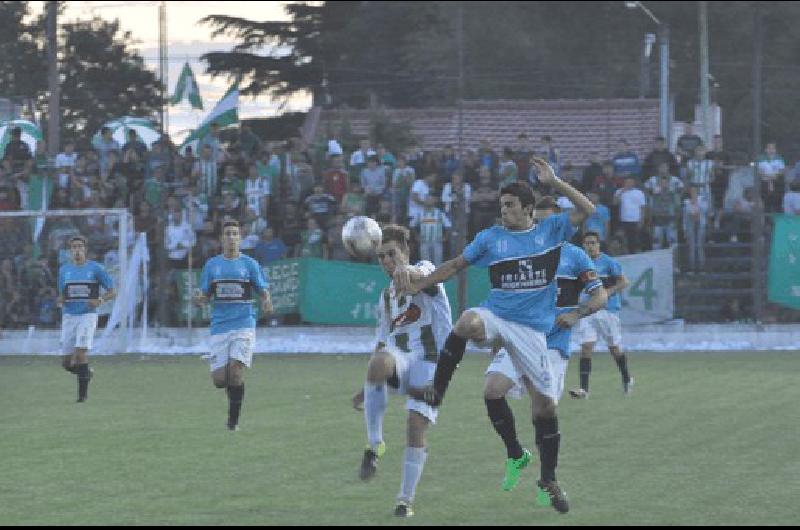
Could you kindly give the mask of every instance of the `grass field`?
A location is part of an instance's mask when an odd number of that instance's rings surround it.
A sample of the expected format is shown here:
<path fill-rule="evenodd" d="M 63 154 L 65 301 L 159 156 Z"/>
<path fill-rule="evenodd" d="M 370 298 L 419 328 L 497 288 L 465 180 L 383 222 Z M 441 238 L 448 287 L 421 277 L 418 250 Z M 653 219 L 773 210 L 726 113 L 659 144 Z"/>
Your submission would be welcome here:
<path fill-rule="evenodd" d="M 572 511 L 566 516 L 534 505 L 533 487 L 539 463 L 525 471 L 517 489 L 509 494 L 499 490 L 505 451 L 487 419 L 481 391 L 485 357 L 468 357 L 456 373 L 438 422 L 429 435 L 430 454 L 415 503 L 416 517 L 408 521 L 395 520 L 391 515 L 400 480 L 405 415 L 401 398 L 393 397 L 385 422 L 388 451 L 373 482 L 364 484 L 356 477 L 365 438 L 362 416 L 350 408 L 350 396 L 362 383 L 366 357 L 258 357 L 249 374 L 240 432 L 225 431 L 226 395 L 212 388 L 205 364 L 197 358 L 94 358 L 95 377 L 87 404 L 75 404 L 75 378 L 62 370 L 55 358 L 0 357 L 0 525 L 194 524 L 483 524 L 488 525 L 617 524 L 790 524 L 800 522 L 800 428 L 798 420 L 800 356 L 797 352 L 767 353 L 639 354 L 629 362 L 637 383 L 633 396 L 622 398 L 617 368 L 606 354 L 595 358 L 590 401 L 563 401 L 559 411 L 562 439 L 559 478 L 570 498 Z M 527 402 L 513 402 L 519 434 L 527 446 L 533 441 Z M 568 386 L 577 382 L 577 363 L 571 363 Z"/>

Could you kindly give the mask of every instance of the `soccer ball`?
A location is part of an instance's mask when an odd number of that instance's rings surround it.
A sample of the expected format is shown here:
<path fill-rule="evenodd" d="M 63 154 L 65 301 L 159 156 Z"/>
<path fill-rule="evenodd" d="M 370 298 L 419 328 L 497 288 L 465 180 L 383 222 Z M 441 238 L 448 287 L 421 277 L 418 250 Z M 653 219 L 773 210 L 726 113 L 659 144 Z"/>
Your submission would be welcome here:
<path fill-rule="evenodd" d="M 348 220 L 342 230 L 342 239 L 345 249 L 354 257 L 360 259 L 370 258 L 380 245 L 382 240 L 382 230 L 376 221 L 368 217 L 362 216 L 357 216 Z"/>

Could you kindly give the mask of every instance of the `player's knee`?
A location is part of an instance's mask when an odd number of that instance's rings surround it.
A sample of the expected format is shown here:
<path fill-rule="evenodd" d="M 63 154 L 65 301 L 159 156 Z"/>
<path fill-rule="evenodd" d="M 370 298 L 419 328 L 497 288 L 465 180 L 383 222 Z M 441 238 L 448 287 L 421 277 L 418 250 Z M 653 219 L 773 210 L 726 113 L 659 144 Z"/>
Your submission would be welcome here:
<path fill-rule="evenodd" d="M 581 348 L 581 357 L 586 359 L 590 359 L 592 355 L 593 351 L 593 345 L 582 345 Z"/>
<path fill-rule="evenodd" d="M 491 400 L 504 398 L 512 385 L 507 379 L 501 376 L 496 376 L 496 374 L 492 374 L 486 378 L 484 389 L 484 399 Z"/>
<path fill-rule="evenodd" d="M 548 399 L 534 405 L 533 410 L 533 414 L 534 420 L 539 419 L 547 419 L 555 417 L 557 413 L 557 410 L 555 402 L 549 399 Z"/>
<path fill-rule="evenodd" d="M 485 338 L 484 325 L 478 313 L 469 310 L 464 312 L 458 320 L 454 329 L 455 333 L 463 338 L 477 340 L 481 340 Z"/>
<path fill-rule="evenodd" d="M 409 413 L 407 424 L 407 445 L 410 447 L 425 447 L 425 433 L 429 424 L 429 420 L 420 414 L 413 411 Z"/>
<path fill-rule="evenodd" d="M 372 383 L 380 383 L 389 378 L 391 365 L 388 354 L 377 354 L 372 356 L 368 364 L 367 375 L 367 380 Z"/>

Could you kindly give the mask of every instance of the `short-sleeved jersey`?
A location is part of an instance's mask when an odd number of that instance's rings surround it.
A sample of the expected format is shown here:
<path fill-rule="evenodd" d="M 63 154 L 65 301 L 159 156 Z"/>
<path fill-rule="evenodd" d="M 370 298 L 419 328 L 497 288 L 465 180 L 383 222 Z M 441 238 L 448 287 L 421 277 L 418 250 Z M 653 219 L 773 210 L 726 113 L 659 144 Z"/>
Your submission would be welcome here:
<path fill-rule="evenodd" d="M 423 359 L 436 362 L 439 351 L 443 348 L 445 340 L 452 329 L 452 320 L 449 301 L 442 283 L 410 296 L 395 296 L 393 282 L 381 292 L 379 303 L 379 316 L 376 331 L 376 343 L 382 343 L 416 359 Z M 415 265 L 425 276 L 435 271 L 435 266 L 426 260 Z"/>
<path fill-rule="evenodd" d="M 546 334 L 552 327 L 555 317 L 556 287 L 555 278 L 560 258 L 562 243 L 571 238 L 575 230 L 570 223 L 568 213 L 561 213 L 539 221 L 530 230 L 512 231 L 500 226 L 494 226 L 480 232 L 463 251 L 463 257 L 470 264 L 489 268 L 491 289 L 488 299 L 481 305 L 500 318 L 527 326 Z"/>
<path fill-rule="evenodd" d="M 558 315 L 572 311 L 578 306 L 581 293 L 589 295 L 596 289 L 602 286 L 593 262 L 583 249 L 569 243 L 564 243 L 556 276 L 558 288 L 558 295 L 556 305 L 556 315 Z M 547 348 L 558 350 L 564 358 L 568 359 L 570 355 L 570 339 L 573 328 L 563 328 L 555 324 L 547 335 Z"/>
<path fill-rule="evenodd" d="M 256 328 L 256 309 L 254 305 L 254 291 L 261 293 L 268 288 L 268 282 L 261 268 L 253 258 L 240 253 L 238 258 L 228 259 L 221 255 L 211 258 L 203 268 L 200 283 L 200 289 L 207 296 L 212 297 L 211 324 L 211 334 L 215 335 L 246 328 Z"/>
<path fill-rule="evenodd" d="M 623 275 L 622 269 L 618 261 L 603 253 L 602 253 L 594 260 L 595 268 L 605 288 L 609 288 L 617 284 L 617 279 Z M 610 297 L 606 308 L 608 311 L 617 312 L 621 310 L 621 294 L 615 294 Z"/>
<path fill-rule="evenodd" d="M 94 261 L 89 260 L 81 266 L 71 263 L 66 263 L 59 268 L 58 286 L 59 294 L 64 299 L 63 314 L 78 315 L 97 312 L 97 308 L 90 306 L 88 300 L 100 298 L 100 286 L 108 290 L 113 289 L 113 281 L 103 266 Z"/>

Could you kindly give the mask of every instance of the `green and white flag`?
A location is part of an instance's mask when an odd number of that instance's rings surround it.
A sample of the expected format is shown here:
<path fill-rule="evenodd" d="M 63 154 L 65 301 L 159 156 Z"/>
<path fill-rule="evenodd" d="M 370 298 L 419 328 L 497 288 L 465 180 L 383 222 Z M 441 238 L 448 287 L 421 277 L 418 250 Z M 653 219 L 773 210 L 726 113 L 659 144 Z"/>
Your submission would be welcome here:
<path fill-rule="evenodd" d="M 175 105 L 179 103 L 184 99 L 188 99 L 193 108 L 202 110 L 203 106 L 199 91 L 198 85 L 188 61 L 183 68 L 177 83 L 174 94 L 170 100 L 170 105 Z"/>
<path fill-rule="evenodd" d="M 222 128 L 239 124 L 238 110 L 239 96 L 238 83 L 229 89 L 215 107 L 204 119 L 198 128 L 193 131 L 186 139 L 181 146 L 181 150 L 188 146 L 192 146 L 194 152 L 197 153 L 197 146 L 200 140 L 208 134 L 212 123 L 216 123 Z"/>

